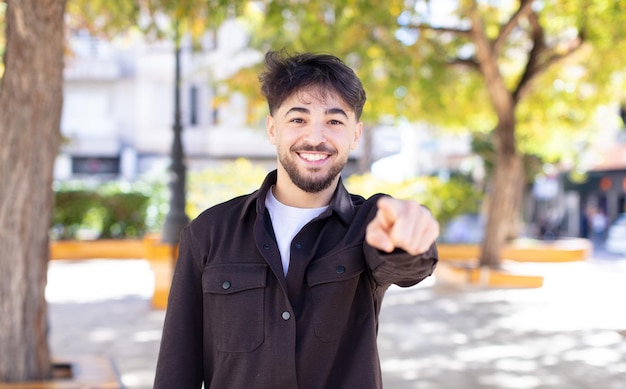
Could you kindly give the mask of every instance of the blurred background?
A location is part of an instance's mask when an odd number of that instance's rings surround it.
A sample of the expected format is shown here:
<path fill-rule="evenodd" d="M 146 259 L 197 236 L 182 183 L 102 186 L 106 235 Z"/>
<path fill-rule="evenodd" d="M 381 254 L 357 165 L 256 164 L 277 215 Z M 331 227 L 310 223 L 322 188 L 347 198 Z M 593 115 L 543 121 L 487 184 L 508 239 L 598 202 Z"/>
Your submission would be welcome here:
<path fill-rule="evenodd" d="M 53 355 L 101 354 L 111 358 L 126 388 L 151 388 L 164 308 L 156 293 L 166 294 L 172 259 L 180 228 L 206 208 L 237 195 L 253 192 L 276 163 L 275 151 L 265 135 L 266 106 L 260 94 L 257 77 L 267 50 L 330 52 L 344 60 L 361 77 L 369 98 L 363 114 L 365 133 L 359 148 L 352 153 L 342 178 L 350 191 L 367 196 L 379 192 L 417 200 L 428 206 L 443 226 L 439 244 L 481 248 L 476 255 L 446 258 L 473 266 L 539 275 L 543 281 L 539 288 L 505 288 L 451 281 L 439 273 L 416 288 L 390 290 L 382 318 L 380 345 L 387 388 L 621 388 L 626 380 L 626 318 L 620 307 L 626 277 L 626 23 L 626 3 L 612 0 L 506 1 L 254 1 L 194 0 L 112 1 L 68 0 L 65 12 L 60 146 L 52 171 L 54 203 L 48 237 L 52 248 L 46 292 L 50 318 L 49 342 Z M 532 258 L 513 263 L 500 255 L 505 245 L 521 244 L 548 252 L 583 247 L 581 256 L 564 262 Z M 61 251 L 61 243 L 98 245 L 106 242 L 128 251 L 124 254 L 107 249 Z M 7 4 L 0 5 L 0 26 L 11 29 L 5 20 Z M 148 246 L 164 249 L 159 266 L 149 261 L 158 257 Z M 8 43 L 9 35 L 0 38 L 0 55 Z M 1 68 L 3 78 L 20 71 Z"/>
<path fill-rule="evenodd" d="M 181 21 L 173 27 L 171 16 L 157 14 L 152 22 L 164 24 L 156 31 L 137 24 L 108 36 L 92 26 L 121 16 L 119 8 L 69 2 L 67 41 L 62 124 L 63 145 L 54 166 L 55 190 L 59 198 L 53 229 L 53 238 L 81 234 L 98 238 L 159 232 L 168 209 L 172 144 L 178 127 L 189 181 L 185 211 L 192 218 L 209 205 L 256 188 L 261 177 L 275 166 L 274 150 L 266 140 L 264 126 L 266 108 L 259 94 L 257 76 L 266 49 L 325 51 L 338 55 L 357 71 L 369 93 L 364 115 L 367 135 L 343 172 L 352 189 L 367 194 L 381 190 L 404 197 L 414 197 L 427 204 L 445 225 L 457 216 L 460 224 L 480 225 L 487 209 L 483 202 L 498 158 L 494 146 L 498 119 L 486 93 L 490 82 L 472 68 L 472 41 L 463 38 L 468 5 L 457 1 L 395 3 L 373 9 L 369 3 L 307 4 L 294 11 L 288 3 L 234 2 L 215 9 L 200 1 L 206 10 L 175 9 Z M 516 152 L 525 160 L 518 212 L 509 223 L 512 235 L 545 239 L 565 236 L 595 238 L 601 245 L 608 236 L 608 226 L 624 212 L 626 179 L 624 60 L 617 52 L 624 37 L 614 35 L 582 44 L 601 46 L 595 53 L 583 47 L 566 63 L 553 65 L 533 79 L 532 91 L 521 97 L 515 116 Z M 146 211 L 145 226 L 98 225 L 105 219 L 80 208 L 81 221 L 66 213 L 63 196 L 79 196 L 78 190 L 113 194 L 133 192 L 136 203 L 129 207 Z M 577 11 L 566 12 L 546 3 L 537 12 L 556 54 L 567 58 L 563 46 L 577 44 L 576 22 L 567 25 L 564 18 L 582 18 Z M 524 68 L 532 50 L 528 36 L 510 34 L 507 49 L 500 52 L 504 82 L 521 88 Z M 516 9 L 516 1 L 481 6 L 494 27 Z M 444 234 L 444 239 L 480 241 L 480 237 L 453 231 Z M 79 201 L 91 210 L 89 192 Z M 586 20 L 585 29 L 600 28 Z M 119 210 L 115 220 L 129 213 Z M 614 24 L 621 20 L 607 14 Z"/>

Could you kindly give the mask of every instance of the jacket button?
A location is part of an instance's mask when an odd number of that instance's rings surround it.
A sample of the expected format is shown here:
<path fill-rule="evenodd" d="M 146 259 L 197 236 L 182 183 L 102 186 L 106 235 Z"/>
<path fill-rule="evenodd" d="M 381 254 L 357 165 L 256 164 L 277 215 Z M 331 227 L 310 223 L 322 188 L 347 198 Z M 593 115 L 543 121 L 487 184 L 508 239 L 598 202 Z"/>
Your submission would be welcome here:
<path fill-rule="evenodd" d="M 300 249 L 302 248 L 302 244 L 300 243 L 296 243 L 295 246 L 295 248 L 299 250 Z"/>
<path fill-rule="evenodd" d="M 268 244 L 263 244 L 263 248 L 266 250 L 269 250 L 270 249 L 270 245 Z"/>
<path fill-rule="evenodd" d="M 224 281 L 222 285 L 222 288 L 225 290 L 229 289 L 231 286 L 231 282 L 229 281 Z"/>
<path fill-rule="evenodd" d="M 284 312 L 283 312 L 281 316 L 282 316 L 282 319 L 286 321 L 290 319 L 291 317 L 291 316 L 290 312 L 286 311 Z"/>
<path fill-rule="evenodd" d="M 345 273 L 345 269 L 346 270 L 344 266 L 339 266 L 336 268 L 336 272 L 337 274 L 341 274 Z"/>

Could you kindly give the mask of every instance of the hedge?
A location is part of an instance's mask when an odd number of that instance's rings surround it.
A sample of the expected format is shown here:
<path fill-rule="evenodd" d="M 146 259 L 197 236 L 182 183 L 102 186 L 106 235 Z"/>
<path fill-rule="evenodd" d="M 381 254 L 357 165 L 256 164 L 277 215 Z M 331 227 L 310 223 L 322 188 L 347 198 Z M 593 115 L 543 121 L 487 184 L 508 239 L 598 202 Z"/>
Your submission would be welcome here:
<path fill-rule="evenodd" d="M 91 231 L 94 238 L 102 239 L 115 238 L 137 238 L 142 236 L 148 231 L 146 220 L 150 197 L 138 192 L 121 192 L 105 193 L 97 189 L 76 189 L 55 191 L 55 200 L 51 230 L 51 238 L 63 240 L 78 239 L 80 231 Z"/>

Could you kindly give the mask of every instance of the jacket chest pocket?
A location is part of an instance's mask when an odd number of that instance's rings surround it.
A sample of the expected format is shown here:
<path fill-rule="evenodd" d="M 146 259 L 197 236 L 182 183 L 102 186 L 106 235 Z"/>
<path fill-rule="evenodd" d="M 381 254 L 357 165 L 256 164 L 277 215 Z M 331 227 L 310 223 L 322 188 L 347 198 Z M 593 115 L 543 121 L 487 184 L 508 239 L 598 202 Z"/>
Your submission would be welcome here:
<path fill-rule="evenodd" d="M 362 246 L 358 245 L 345 250 L 332 257 L 322 259 L 310 265 L 307 274 L 307 282 L 310 288 L 314 312 L 314 326 L 316 335 L 322 342 L 332 342 L 340 339 L 345 331 L 363 322 L 366 318 L 372 304 L 370 293 L 362 274 L 365 269 Z"/>
<path fill-rule="evenodd" d="M 206 267 L 202 276 L 205 311 L 205 325 L 210 326 L 211 340 L 215 345 L 218 351 L 227 352 L 250 352 L 259 347 L 264 341 L 264 296 L 267 279 L 267 265 L 261 264 L 226 264 L 222 265 L 214 265 Z"/>

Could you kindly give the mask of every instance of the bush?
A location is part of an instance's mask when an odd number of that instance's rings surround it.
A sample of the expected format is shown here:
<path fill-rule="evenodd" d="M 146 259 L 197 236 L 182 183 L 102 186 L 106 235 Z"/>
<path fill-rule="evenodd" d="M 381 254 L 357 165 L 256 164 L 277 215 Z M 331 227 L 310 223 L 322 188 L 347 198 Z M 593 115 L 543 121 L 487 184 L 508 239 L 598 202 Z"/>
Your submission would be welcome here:
<path fill-rule="evenodd" d="M 89 220 L 88 214 L 99 207 L 100 197 L 96 192 L 89 190 L 65 190 L 65 191 L 55 191 L 55 201 L 53 213 L 52 228 L 51 234 L 53 239 L 75 239 L 80 228 L 89 228 L 87 220 Z"/>
<path fill-rule="evenodd" d="M 147 230 L 146 217 L 149 198 L 141 193 L 116 193 L 102 197 L 102 207 L 105 211 L 103 217 L 100 238 L 137 238 L 143 236 Z"/>
<path fill-rule="evenodd" d="M 189 172 L 188 179 L 187 198 L 186 211 L 190 218 L 194 218 L 204 210 L 209 207 L 228 200 L 234 197 L 250 193 L 259 188 L 267 173 L 266 169 L 244 158 L 240 158 L 234 161 L 223 163 L 218 166 L 194 172 Z"/>
<path fill-rule="evenodd" d="M 132 184 L 112 182 L 88 188 L 85 183 L 65 183 L 55 188 L 55 202 L 51 233 L 51 239 L 80 239 L 85 232 L 90 232 L 93 238 L 138 238 L 149 232 L 161 231 L 168 209 L 169 192 L 166 173 L 156 169 Z M 259 187 L 267 172 L 264 168 L 243 158 L 208 169 L 188 173 L 186 213 L 193 219 L 206 208 L 236 196 L 254 191 Z"/>
<path fill-rule="evenodd" d="M 353 193 L 368 197 L 377 193 L 385 193 L 400 199 L 413 199 L 428 207 L 441 226 L 445 226 L 454 216 L 466 213 L 475 213 L 479 211 L 482 198 L 482 194 L 469 182 L 461 178 L 454 178 L 444 182 L 438 178 L 429 176 L 419 177 L 398 182 L 391 182 L 375 177 L 370 174 L 350 176 L 346 181 L 346 187 Z"/>
<path fill-rule="evenodd" d="M 68 189 L 60 188 L 55 191 L 55 200 L 51 230 L 51 239 L 78 239 L 80 231 L 91 231 L 94 237 L 102 239 L 109 238 L 137 238 L 143 236 L 147 231 L 146 217 L 149 197 L 139 192 L 124 192 L 102 187 L 91 189 Z"/>

